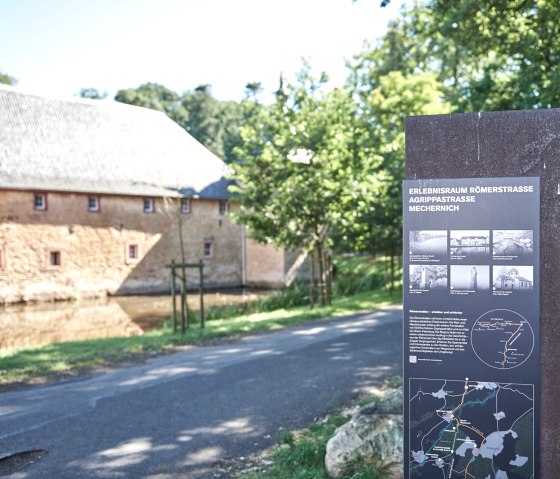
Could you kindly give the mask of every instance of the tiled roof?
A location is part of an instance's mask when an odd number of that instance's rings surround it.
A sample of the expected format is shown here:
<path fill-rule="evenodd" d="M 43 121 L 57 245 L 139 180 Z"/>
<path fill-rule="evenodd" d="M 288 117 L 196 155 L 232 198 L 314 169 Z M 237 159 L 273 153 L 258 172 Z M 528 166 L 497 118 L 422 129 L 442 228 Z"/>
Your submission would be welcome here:
<path fill-rule="evenodd" d="M 11 87 L 0 86 L 0 188 L 160 196 L 176 196 L 183 194 L 205 198 L 229 198 L 227 188 L 230 182 L 224 178 L 228 172 L 226 164 L 161 112 L 110 101 L 75 99 L 63 100 L 22 93 Z"/>

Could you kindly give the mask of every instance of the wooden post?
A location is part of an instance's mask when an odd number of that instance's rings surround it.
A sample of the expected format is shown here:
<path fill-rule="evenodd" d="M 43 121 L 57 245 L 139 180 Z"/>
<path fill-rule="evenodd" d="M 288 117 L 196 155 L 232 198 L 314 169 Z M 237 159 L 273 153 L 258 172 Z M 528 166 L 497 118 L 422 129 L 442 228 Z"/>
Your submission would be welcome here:
<path fill-rule="evenodd" d="M 181 330 L 182 334 L 185 334 L 186 327 L 185 308 L 185 295 L 186 297 L 185 290 L 185 284 L 184 277 L 182 277 L 181 280 Z"/>
<path fill-rule="evenodd" d="M 199 284 L 200 306 L 200 314 L 201 328 L 205 328 L 204 302 L 203 293 L 204 288 L 203 283 L 203 271 L 204 265 L 202 259 L 200 259 L 199 262 Z"/>
<path fill-rule="evenodd" d="M 174 333 L 177 329 L 177 323 L 176 298 L 177 294 L 176 287 L 176 279 L 180 278 L 181 315 L 181 328 L 183 335 L 191 324 L 191 313 L 188 305 L 186 268 L 197 268 L 199 271 L 199 290 L 201 314 L 200 318 L 201 322 L 201 328 L 205 327 L 204 300 L 204 285 L 203 272 L 204 264 L 201 258 L 197 263 L 176 263 L 173 259 L 170 265 L 165 266 L 171 268 L 171 278 L 172 276 L 171 292 L 173 297 Z M 178 268 L 180 272 L 176 272 Z"/>
<path fill-rule="evenodd" d="M 184 296 L 183 298 L 186 317 L 186 326 L 187 330 L 190 327 L 191 321 L 190 313 L 188 303 L 187 286 L 186 265 L 185 263 L 182 263 L 183 282 L 184 286 Z"/>
<path fill-rule="evenodd" d="M 175 263 L 173 259 L 171 262 L 171 287 L 172 299 L 173 321 L 173 333 L 176 333 L 177 329 L 177 320 L 176 313 L 177 315 L 176 306 L 176 296 L 175 273 Z"/>

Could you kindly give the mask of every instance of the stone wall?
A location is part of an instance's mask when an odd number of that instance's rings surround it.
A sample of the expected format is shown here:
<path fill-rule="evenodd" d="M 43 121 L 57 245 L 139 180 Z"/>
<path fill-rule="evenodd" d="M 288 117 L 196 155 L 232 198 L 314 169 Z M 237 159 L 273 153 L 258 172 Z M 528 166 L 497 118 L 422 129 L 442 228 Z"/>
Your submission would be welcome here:
<path fill-rule="evenodd" d="M 246 261 L 247 283 L 249 286 L 260 287 L 282 287 L 285 283 L 285 256 L 284 251 L 276 248 L 272 244 L 262 245 L 253 240 L 248 238 L 246 244 Z"/>
<path fill-rule="evenodd" d="M 307 253 L 293 250 L 281 250 L 270 244 L 263 245 L 258 243 L 248 237 L 246 245 L 246 263 L 247 285 L 256 287 L 275 288 L 291 285 L 295 281 L 305 281 L 309 280 L 310 274 L 309 259 Z"/>
<path fill-rule="evenodd" d="M 177 206 L 173 200 L 156 198 L 154 213 L 143 213 L 143 197 L 100 195 L 100 212 L 88 212 L 88 194 L 47 192 L 47 210 L 39 211 L 34 209 L 34 193 L 27 191 L 0 191 L 0 303 L 78 298 L 114 294 L 149 293 L 169 291 L 169 271 L 165 266 L 173 259 L 180 261 Z M 179 216 L 182 227 L 187 262 L 204 261 L 205 285 L 209 287 L 240 286 L 242 281 L 242 230 L 228 216 L 219 214 L 219 201 L 192 199 L 191 213 Z M 204 241 L 212 244 L 211 258 L 204 258 Z M 192 269 L 189 273 L 189 283 L 194 286 L 198 272 Z M 59 253 L 60 265 L 52 265 L 51 253 Z M 130 258 L 130 248 L 137 249 L 137 258 Z"/>

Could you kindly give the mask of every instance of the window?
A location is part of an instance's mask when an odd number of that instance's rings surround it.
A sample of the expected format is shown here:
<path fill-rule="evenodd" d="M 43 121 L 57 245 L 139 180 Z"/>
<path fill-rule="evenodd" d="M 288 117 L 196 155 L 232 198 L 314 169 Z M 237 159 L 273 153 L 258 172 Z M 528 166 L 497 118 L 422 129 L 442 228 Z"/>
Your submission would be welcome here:
<path fill-rule="evenodd" d="M 52 267 L 60 267 L 62 263 L 62 258 L 61 251 L 57 250 L 52 250 L 50 251 L 49 252 L 49 265 Z"/>
<path fill-rule="evenodd" d="M 91 212 L 99 212 L 100 210 L 100 200 L 98 196 L 89 196 L 88 199 L 88 211 Z"/>
<path fill-rule="evenodd" d="M 144 198 L 143 201 L 143 209 L 144 213 L 154 213 L 155 211 L 155 203 L 153 198 Z"/>
<path fill-rule="evenodd" d="M 229 210 L 229 202 L 224 200 L 221 200 L 219 203 L 219 211 L 220 215 L 225 215 Z"/>
<path fill-rule="evenodd" d="M 191 210 L 191 205 L 190 198 L 182 198 L 181 201 L 181 213 L 184 214 L 190 214 Z"/>
<path fill-rule="evenodd" d="M 140 247 L 140 243 L 136 242 L 125 242 L 125 249 L 124 254 L 125 264 L 131 264 L 138 263 L 141 259 L 142 252 Z"/>
<path fill-rule="evenodd" d="M 205 241 L 204 239 L 204 245 L 203 249 L 204 249 L 203 253 L 203 257 L 206 259 L 210 259 L 214 257 L 214 241 L 210 239 L 206 239 Z"/>
<path fill-rule="evenodd" d="M 47 209 L 47 195 L 44 193 L 35 193 L 34 196 L 34 209 L 36 210 L 43 211 Z"/>

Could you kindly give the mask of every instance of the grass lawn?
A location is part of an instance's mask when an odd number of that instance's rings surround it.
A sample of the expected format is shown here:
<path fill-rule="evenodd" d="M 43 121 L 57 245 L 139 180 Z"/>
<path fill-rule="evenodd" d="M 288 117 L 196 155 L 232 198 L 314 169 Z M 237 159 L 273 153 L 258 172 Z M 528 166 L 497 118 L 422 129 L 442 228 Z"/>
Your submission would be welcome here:
<path fill-rule="evenodd" d="M 348 314 L 354 312 L 373 309 L 402 302 L 402 293 L 399 286 L 392 296 L 388 290 L 365 291 L 352 295 L 335 298 L 331 306 L 311 308 L 302 306 L 207 321 L 205 330 L 194 324 L 185 335 L 173 334 L 170 323 L 160 329 L 147 332 L 141 336 L 110 338 L 56 343 L 35 348 L 0 352 L 0 383 L 5 383 L 28 380 L 34 377 L 69 371 L 73 369 L 137 359 L 146 355 L 157 355 L 180 345 L 199 345 L 213 340 L 275 330 L 317 319 Z"/>

